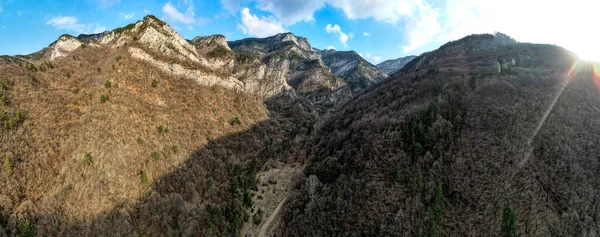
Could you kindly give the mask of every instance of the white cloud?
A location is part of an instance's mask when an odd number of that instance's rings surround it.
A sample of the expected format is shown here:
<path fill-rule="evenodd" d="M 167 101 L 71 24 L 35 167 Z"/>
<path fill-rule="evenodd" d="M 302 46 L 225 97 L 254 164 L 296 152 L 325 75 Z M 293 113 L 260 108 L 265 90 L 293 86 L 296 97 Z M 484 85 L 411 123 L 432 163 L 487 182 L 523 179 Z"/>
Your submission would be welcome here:
<path fill-rule="evenodd" d="M 270 36 L 279 33 L 286 32 L 282 25 L 279 21 L 273 17 L 260 17 L 251 14 L 249 8 L 245 8 L 241 10 L 240 15 L 242 23 L 237 25 L 237 28 L 243 31 L 243 33 L 251 36 L 264 37 Z"/>
<path fill-rule="evenodd" d="M 78 19 L 76 17 L 66 16 L 60 16 L 49 19 L 46 23 L 46 25 L 50 25 L 58 29 L 74 31 L 80 34 L 98 33 L 106 31 L 106 27 L 99 25 L 98 23 L 94 24 L 84 24 L 78 23 Z"/>
<path fill-rule="evenodd" d="M 409 15 L 406 25 L 404 26 L 405 38 L 406 41 L 404 46 L 402 46 L 404 53 L 409 53 L 422 46 L 434 40 L 434 37 L 440 33 L 442 29 L 438 19 L 439 11 L 426 4 L 418 4 L 417 9 L 419 10 Z"/>
<path fill-rule="evenodd" d="M 150 14 L 152 12 L 150 11 L 146 9 L 145 9 L 142 11 L 146 14 Z"/>
<path fill-rule="evenodd" d="M 326 49 L 330 50 L 331 49 L 336 50 L 336 48 L 335 47 L 330 45 L 331 46 L 327 46 Z"/>
<path fill-rule="evenodd" d="M 194 23 L 195 19 L 194 18 L 193 6 L 189 7 L 186 11 L 185 14 L 180 12 L 172 5 L 170 1 L 163 6 L 162 11 L 166 18 L 171 20 L 180 22 L 185 24 L 189 24 Z"/>
<path fill-rule="evenodd" d="M 343 32 L 342 31 L 339 25 L 336 24 L 332 26 L 333 25 L 329 24 L 325 27 L 327 33 L 331 33 L 338 34 L 340 40 L 344 46 L 345 47 L 347 47 L 347 41 L 349 37 L 348 35 Z"/>
<path fill-rule="evenodd" d="M 325 2 L 322 0 L 257 0 L 257 8 L 263 11 L 267 11 L 271 13 L 285 25 L 290 25 L 296 23 L 300 21 L 314 21 L 313 13 L 317 10 L 325 6 Z"/>
<path fill-rule="evenodd" d="M 111 6 L 120 2 L 120 0 L 96 0 L 97 4 L 99 8 L 106 8 Z"/>
<path fill-rule="evenodd" d="M 374 56 L 373 59 L 374 62 L 378 62 L 382 60 L 382 57 L 378 56 Z"/>
<path fill-rule="evenodd" d="M 590 24 L 597 21 L 596 12 L 600 4 L 586 0 L 557 1 L 539 0 L 506 0 L 496 3 L 478 0 L 364 0 L 310 0 L 306 2 L 298 0 L 220 0 L 222 6 L 233 14 L 239 12 L 240 6 L 253 4 L 262 11 L 266 11 L 272 15 L 271 21 L 277 22 L 281 25 L 288 26 L 300 21 L 309 21 L 314 20 L 314 13 L 325 6 L 341 10 L 349 20 L 370 19 L 390 23 L 391 27 L 404 35 L 404 40 L 401 46 L 406 53 L 420 51 L 424 46 L 433 42 L 440 43 L 461 38 L 467 35 L 475 33 L 490 33 L 498 30 L 521 41 L 557 44 L 580 53 L 595 55 L 600 55 L 600 48 L 597 44 L 597 40 L 600 36 L 600 31 L 594 29 Z M 363 36 L 370 37 L 370 32 L 363 32 Z"/>
<path fill-rule="evenodd" d="M 127 14 L 123 13 L 122 12 L 121 16 L 124 20 L 128 20 L 133 18 L 134 17 L 134 13 Z"/>
<path fill-rule="evenodd" d="M 352 33 L 350 33 L 348 34 L 349 38 L 354 38 L 354 34 Z"/>
<path fill-rule="evenodd" d="M 313 21 L 315 12 L 327 5 L 342 10 L 348 19 L 364 19 L 368 18 L 393 24 L 403 23 L 399 28 L 406 32 L 410 32 L 406 38 L 407 43 L 404 46 L 406 52 L 411 51 L 424 45 L 432 41 L 436 35 L 442 30 L 438 18 L 438 9 L 432 7 L 423 0 L 372 0 L 368 1 L 346 0 L 220 0 L 222 7 L 231 13 L 236 11 L 242 5 L 246 5 L 255 2 L 258 9 L 271 13 L 274 17 L 273 21 L 277 21 L 284 26 L 288 26 L 301 21 Z M 354 37 L 354 34 L 347 34 L 341 31 L 334 32 L 340 36 L 340 41 L 346 46 L 347 40 Z M 370 32 L 364 32 L 363 36 L 370 36 Z"/>
<path fill-rule="evenodd" d="M 0 7 L 0 12 L 4 11 L 2 10 L 4 9 Z"/>
<path fill-rule="evenodd" d="M 371 57 L 371 54 L 370 53 L 366 53 L 366 57 L 367 59 Z"/>
<path fill-rule="evenodd" d="M 169 21 L 179 22 L 185 24 L 189 30 L 193 30 L 192 25 L 203 25 L 208 22 L 208 18 L 195 18 L 194 7 L 193 1 L 184 0 L 184 2 L 187 6 L 187 7 L 184 13 L 180 12 L 170 1 L 163 6 L 162 11 L 166 20 Z"/>
<path fill-rule="evenodd" d="M 228 11 L 231 15 L 235 15 L 242 9 L 241 5 L 246 5 L 252 1 L 250 0 L 220 0 L 220 2 L 224 9 Z"/>

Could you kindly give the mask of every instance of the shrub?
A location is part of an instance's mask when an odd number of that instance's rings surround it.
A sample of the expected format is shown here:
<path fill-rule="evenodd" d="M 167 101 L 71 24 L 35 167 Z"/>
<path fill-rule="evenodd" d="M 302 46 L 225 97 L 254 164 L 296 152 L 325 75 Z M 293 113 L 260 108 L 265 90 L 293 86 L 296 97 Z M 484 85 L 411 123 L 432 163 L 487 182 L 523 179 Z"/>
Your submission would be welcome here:
<path fill-rule="evenodd" d="M 106 80 L 105 84 L 104 84 L 106 88 L 111 88 L 111 81 L 110 80 Z"/>
<path fill-rule="evenodd" d="M 223 58 L 229 55 L 230 52 L 224 47 L 220 45 L 219 45 L 216 47 L 206 55 L 212 58 Z"/>
<path fill-rule="evenodd" d="M 154 152 L 153 151 L 152 156 L 155 161 L 159 161 L 161 159 L 161 155 L 160 152 Z"/>
<path fill-rule="evenodd" d="M 18 111 L 13 114 L 3 112 L 5 111 L 0 110 L 0 119 L 5 120 L 3 119 L 7 119 L 4 122 L 4 128 L 7 130 L 12 129 L 25 120 L 25 113 L 20 111 Z"/>
<path fill-rule="evenodd" d="M 65 76 L 68 78 L 72 77 L 70 76 L 72 75 L 68 72 L 66 72 Z"/>
<path fill-rule="evenodd" d="M 244 211 L 243 214 L 243 218 L 244 222 L 248 222 L 248 221 L 250 217 L 250 216 L 247 211 Z"/>
<path fill-rule="evenodd" d="M 100 98 L 100 102 L 103 103 L 107 102 L 110 98 L 111 97 L 107 94 L 102 94 Z"/>
<path fill-rule="evenodd" d="M 243 203 L 245 207 L 250 208 L 251 208 L 253 204 L 252 199 L 252 194 L 250 192 L 246 191 L 245 193 L 244 191 L 243 199 Z"/>
<path fill-rule="evenodd" d="M 155 79 L 153 79 L 151 83 L 151 86 L 155 88 L 158 86 L 158 81 Z"/>
<path fill-rule="evenodd" d="M 260 209 L 253 215 L 252 220 L 253 224 L 255 225 L 259 225 L 262 219 L 262 214 L 263 214 L 261 209 Z"/>
<path fill-rule="evenodd" d="M 141 145 L 144 143 L 143 139 L 140 137 L 137 138 L 137 143 Z"/>
<path fill-rule="evenodd" d="M 503 237 L 515 237 L 517 236 L 516 231 L 516 222 L 514 213 L 510 205 L 506 204 L 503 211 L 501 231 Z"/>
<path fill-rule="evenodd" d="M 118 62 L 123 58 L 119 55 L 115 58 L 117 62 Z"/>
<path fill-rule="evenodd" d="M 28 219 L 26 219 L 21 228 L 21 236 L 24 237 L 34 237 L 37 235 L 33 225 Z"/>
<path fill-rule="evenodd" d="M 86 153 L 84 156 L 84 160 L 85 164 L 90 165 L 93 163 L 92 157 L 90 153 Z"/>
<path fill-rule="evenodd" d="M 396 161 L 395 177 L 395 179 L 396 183 L 400 184 L 401 182 L 401 164 L 399 160 L 397 163 Z"/>
<path fill-rule="evenodd" d="M 236 117 L 230 121 L 230 124 L 233 126 L 242 124 L 241 123 L 241 122 L 239 118 L 237 117 Z"/>
<path fill-rule="evenodd" d="M 142 185 L 143 188 L 145 189 L 149 189 L 150 187 L 149 179 L 146 172 L 142 170 L 141 172 L 140 170 L 140 181 Z"/>
<path fill-rule="evenodd" d="M 9 174 L 11 174 L 13 173 L 14 165 L 12 157 L 10 155 L 6 155 L 4 162 L 4 167 L 5 171 Z"/>
<path fill-rule="evenodd" d="M 158 133 L 161 133 L 166 132 L 165 129 L 166 128 L 162 125 L 159 125 L 157 128 Z"/>
<path fill-rule="evenodd" d="M 134 35 L 133 38 L 134 41 L 137 41 L 138 40 L 137 36 Z"/>
<path fill-rule="evenodd" d="M 0 105 L 9 105 L 10 103 L 10 102 L 7 97 L 3 94 L 0 94 Z"/>
<path fill-rule="evenodd" d="M 443 213 L 443 192 L 441 184 L 438 184 L 435 189 L 435 194 L 433 206 L 432 210 L 431 223 L 430 221 L 431 227 L 430 225 L 431 231 L 430 236 L 438 236 L 439 231 L 438 227 L 441 221 Z"/>
<path fill-rule="evenodd" d="M 37 78 L 33 75 L 30 75 L 30 80 L 33 84 L 34 83 L 38 82 Z"/>
<path fill-rule="evenodd" d="M 180 147 L 177 145 L 173 145 L 172 147 L 173 153 L 178 154 L 179 154 L 180 150 Z"/>
<path fill-rule="evenodd" d="M 97 73 L 100 74 L 101 74 L 101 69 L 99 66 L 97 69 Z"/>

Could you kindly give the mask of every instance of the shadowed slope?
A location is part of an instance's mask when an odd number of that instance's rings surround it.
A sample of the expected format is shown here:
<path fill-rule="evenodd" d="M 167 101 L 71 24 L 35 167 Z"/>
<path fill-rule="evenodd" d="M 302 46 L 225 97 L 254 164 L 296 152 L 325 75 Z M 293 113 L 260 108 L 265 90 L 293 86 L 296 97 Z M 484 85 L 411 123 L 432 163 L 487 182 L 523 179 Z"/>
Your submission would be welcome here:
<path fill-rule="evenodd" d="M 477 235 L 494 236 L 512 229 L 503 224 L 511 218 L 517 219 L 513 231 L 520 235 L 549 236 L 593 235 L 599 231 L 600 208 L 597 204 L 600 200 L 600 182 L 596 174 L 600 167 L 597 157 L 600 151 L 600 124 L 596 118 L 600 115 L 598 91 L 593 81 L 589 64 L 582 63 L 570 77 L 574 77 L 562 94 L 530 147 L 527 143 L 557 93 L 564 84 L 564 79 L 576 59 L 572 54 L 559 47 L 543 45 L 514 44 L 498 46 L 498 50 L 476 52 L 464 57 L 465 62 L 476 62 L 480 64 L 460 64 L 456 67 L 440 68 L 436 63 L 422 64 L 427 70 L 418 70 L 412 73 L 398 74 L 354 99 L 325 123 L 310 156 L 305 178 L 297 184 L 297 195 L 290 197 L 279 236 L 396 236 L 402 233 L 408 236 L 456 236 Z M 494 64 L 477 66 L 487 62 L 499 62 L 500 72 L 494 70 Z M 530 159 L 521 167 L 517 164 L 530 154 Z M 448 60 L 440 63 L 461 63 Z"/>

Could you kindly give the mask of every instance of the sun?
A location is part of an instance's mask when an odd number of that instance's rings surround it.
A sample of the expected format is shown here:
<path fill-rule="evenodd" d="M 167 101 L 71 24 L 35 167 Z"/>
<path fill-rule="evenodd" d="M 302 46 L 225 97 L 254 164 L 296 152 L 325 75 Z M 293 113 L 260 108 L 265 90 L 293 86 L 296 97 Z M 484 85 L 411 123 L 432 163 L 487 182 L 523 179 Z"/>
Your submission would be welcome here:
<path fill-rule="evenodd" d="M 582 48 L 575 51 L 574 51 L 579 57 L 579 58 L 584 60 L 589 61 L 600 63 L 600 45 L 596 45 L 591 47 L 585 46 L 581 46 L 578 48 Z"/>

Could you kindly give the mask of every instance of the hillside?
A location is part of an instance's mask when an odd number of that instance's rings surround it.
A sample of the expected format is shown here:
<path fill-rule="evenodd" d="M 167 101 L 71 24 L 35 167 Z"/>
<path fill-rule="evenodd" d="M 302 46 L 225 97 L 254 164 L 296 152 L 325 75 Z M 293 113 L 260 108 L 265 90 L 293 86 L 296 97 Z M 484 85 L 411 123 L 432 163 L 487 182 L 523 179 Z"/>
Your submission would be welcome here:
<path fill-rule="evenodd" d="M 261 70 L 249 64 L 247 71 L 237 70 L 239 58 L 223 44 L 224 38 L 217 36 L 185 40 L 163 22 L 148 15 L 143 21 L 100 34 L 76 37 L 65 35 L 39 52 L 24 56 L 3 56 L 0 65 L 0 155 L 3 164 L 0 177 L 0 225 L 10 236 L 90 236 L 102 234 L 111 236 L 178 235 L 238 235 L 249 218 L 266 216 L 252 205 L 257 184 L 256 176 L 264 167 L 295 162 L 304 145 L 303 137 L 311 133 L 316 112 L 306 98 L 282 93 L 265 96 L 259 88 L 251 85 L 262 85 L 256 78 L 240 79 L 235 75 Z"/>
<path fill-rule="evenodd" d="M 412 60 L 418 56 L 405 56 L 407 57 L 396 58 L 398 59 L 387 60 L 383 62 L 376 65 L 379 68 L 385 72 L 386 74 L 391 75 L 398 71 L 408 63 Z"/>
<path fill-rule="evenodd" d="M 372 85 L 385 79 L 388 75 L 364 59 L 354 51 L 339 51 L 330 49 L 332 50 L 325 50 L 321 52 L 321 56 L 324 63 L 331 69 L 332 73 L 338 76 L 344 80 L 352 91 L 357 92 L 367 88 Z"/>
<path fill-rule="evenodd" d="M 498 41 L 494 35 L 474 35 L 448 44 L 435 51 L 419 56 L 391 78 L 355 98 L 320 126 L 304 177 L 298 181 L 294 193 L 289 199 L 277 236 L 471 236 L 593 236 L 600 232 L 598 206 L 600 183 L 596 174 L 600 166 L 596 154 L 600 153 L 600 122 L 596 119 L 600 114 L 598 88 L 594 82 L 590 64 L 577 59 L 575 55 L 557 46 Z"/>

